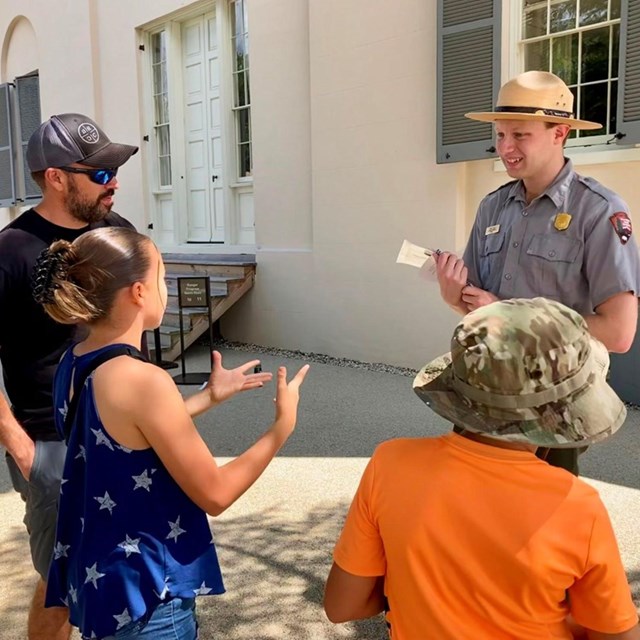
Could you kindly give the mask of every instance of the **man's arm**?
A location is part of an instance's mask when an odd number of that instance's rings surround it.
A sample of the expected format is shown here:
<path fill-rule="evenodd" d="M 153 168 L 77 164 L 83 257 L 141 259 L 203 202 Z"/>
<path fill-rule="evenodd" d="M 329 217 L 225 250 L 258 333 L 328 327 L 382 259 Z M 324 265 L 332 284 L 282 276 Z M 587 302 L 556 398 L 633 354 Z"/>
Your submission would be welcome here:
<path fill-rule="evenodd" d="M 324 601 L 324 610 L 329 620 L 334 623 L 338 623 L 372 617 L 382 612 L 385 606 L 384 587 L 384 576 L 365 577 L 354 575 L 343 570 L 334 562 L 330 571 L 325 588 Z"/>
<path fill-rule="evenodd" d="M 17 421 L 14 416 L 4 395 L 0 392 L 0 444 L 5 448 L 15 461 L 25 479 L 29 478 L 35 452 L 35 444 Z"/>
<path fill-rule="evenodd" d="M 596 307 L 595 314 L 585 316 L 585 320 L 592 335 L 603 343 L 611 353 L 625 353 L 630 349 L 636 333 L 638 314 L 638 300 L 634 292 L 623 292 L 615 295 Z"/>

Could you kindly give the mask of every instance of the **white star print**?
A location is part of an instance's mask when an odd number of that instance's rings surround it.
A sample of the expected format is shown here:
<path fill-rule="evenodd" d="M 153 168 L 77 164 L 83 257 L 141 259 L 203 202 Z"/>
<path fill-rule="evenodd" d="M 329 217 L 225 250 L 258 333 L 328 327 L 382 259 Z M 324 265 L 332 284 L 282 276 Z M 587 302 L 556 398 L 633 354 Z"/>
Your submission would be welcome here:
<path fill-rule="evenodd" d="M 56 560 L 63 556 L 68 557 L 67 551 L 70 547 L 70 545 L 64 545 L 57 541 L 54 550 L 54 560 Z"/>
<path fill-rule="evenodd" d="M 79 449 L 80 449 L 79 453 L 76 455 L 74 459 L 81 458 L 83 458 L 86 462 L 86 450 L 84 446 L 83 445 L 79 445 Z"/>
<path fill-rule="evenodd" d="M 140 538 L 131 539 L 127 533 L 124 541 L 118 544 L 126 553 L 127 558 L 133 553 L 141 553 L 138 546 L 140 542 Z"/>
<path fill-rule="evenodd" d="M 61 598 L 62 603 L 63 601 L 64 606 L 68 608 L 69 606 L 68 600 L 68 596 L 64 598 Z"/>
<path fill-rule="evenodd" d="M 154 590 L 153 590 L 155 594 L 160 600 L 164 600 L 169 590 L 167 585 L 165 584 L 161 593 L 159 593 Z"/>
<path fill-rule="evenodd" d="M 135 482 L 134 490 L 141 488 L 146 489 L 149 493 L 151 488 L 149 488 L 152 483 L 152 479 L 148 475 L 146 468 L 141 475 L 136 476 L 132 476 Z"/>
<path fill-rule="evenodd" d="M 70 480 L 66 479 L 62 478 L 61 480 L 60 487 L 60 493 L 63 494 L 63 488 L 62 488 L 65 483 L 69 481 Z"/>
<path fill-rule="evenodd" d="M 95 430 L 91 429 L 92 433 L 96 436 L 96 446 L 103 445 L 108 447 L 112 451 L 114 451 L 114 447 L 110 441 L 103 432 L 99 429 Z"/>
<path fill-rule="evenodd" d="M 127 454 L 132 453 L 132 449 L 125 447 L 121 445 L 116 445 L 116 448 L 120 449 L 122 451 Z"/>
<path fill-rule="evenodd" d="M 130 623 L 132 620 L 127 608 L 125 608 L 122 614 L 113 616 L 118 623 L 116 631 Z"/>
<path fill-rule="evenodd" d="M 100 573 L 97 569 L 97 562 L 90 567 L 85 568 L 87 575 L 85 580 L 85 584 L 91 582 L 97 590 L 97 580 L 104 576 L 106 574 Z"/>
<path fill-rule="evenodd" d="M 86 520 L 82 517 L 80 518 L 81 522 L 81 531 L 84 532 L 84 524 L 85 526 L 84 520 Z"/>
<path fill-rule="evenodd" d="M 63 407 L 58 409 L 63 418 L 63 420 L 66 420 L 67 415 L 68 411 L 68 406 L 66 401 L 64 401 Z"/>
<path fill-rule="evenodd" d="M 204 581 L 203 581 L 201 585 L 198 589 L 193 590 L 195 595 L 205 595 L 209 594 L 212 590 L 211 588 L 206 587 L 206 585 Z"/>
<path fill-rule="evenodd" d="M 109 494 L 105 490 L 105 495 L 102 497 L 94 497 L 94 499 L 98 501 L 101 505 L 99 510 L 108 509 L 111 516 L 112 514 L 112 510 L 117 504 L 110 498 Z"/>
<path fill-rule="evenodd" d="M 168 523 L 170 527 L 170 533 L 166 537 L 168 540 L 173 538 L 176 543 L 179 535 L 187 531 L 180 527 L 180 516 L 178 516 L 176 522 L 174 523 L 170 521 Z"/>
<path fill-rule="evenodd" d="M 77 604 L 78 602 L 77 590 L 71 585 L 69 590 L 69 594 L 74 604 Z"/>

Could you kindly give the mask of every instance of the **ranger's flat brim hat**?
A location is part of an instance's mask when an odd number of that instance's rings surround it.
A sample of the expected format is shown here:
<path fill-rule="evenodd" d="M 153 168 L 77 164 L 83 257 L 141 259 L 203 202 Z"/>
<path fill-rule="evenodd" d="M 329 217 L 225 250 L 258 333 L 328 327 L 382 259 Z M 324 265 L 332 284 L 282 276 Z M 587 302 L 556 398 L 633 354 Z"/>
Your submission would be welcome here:
<path fill-rule="evenodd" d="M 607 348 L 590 335 L 583 317 L 560 303 L 540 298 L 525 300 L 510 300 L 493 303 L 468 314 L 455 329 L 451 344 L 451 351 L 426 365 L 415 378 L 413 385 L 415 392 L 432 410 L 460 428 L 494 438 L 552 448 L 576 448 L 600 441 L 617 431 L 626 418 L 626 408 L 606 381 L 609 359 Z"/>
<path fill-rule="evenodd" d="M 494 122 L 498 120 L 534 120 L 558 124 L 567 124 L 571 129 L 586 130 L 593 130 L 602 128 L 601 124 L 594 122 L 575 118 L 573 114 L 574 97 L 567 85 L 558 77 L 552 73 L 539 71 L 528 71 L 507 82 L 500 90 L 495 110 L 491 112 L 468 112 L 464 116 L 475 121 Z"/>

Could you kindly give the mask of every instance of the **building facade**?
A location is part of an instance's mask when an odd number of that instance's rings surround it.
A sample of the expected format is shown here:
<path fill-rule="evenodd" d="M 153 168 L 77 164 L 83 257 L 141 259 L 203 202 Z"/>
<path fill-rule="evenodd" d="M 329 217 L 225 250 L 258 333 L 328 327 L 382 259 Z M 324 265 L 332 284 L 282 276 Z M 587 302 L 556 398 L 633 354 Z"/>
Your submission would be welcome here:
<path fill-rule="evenodd" d="M 74 111 L 92 116 L 114 140 L 140 145 L 141 151 L 120 170 L 116 208 L 168 252 L 256 253 L 258 268 L 255 288 L 222 318 L 222 334 L 229 339 L 413 367 L 446 350 L 456 318 L 440 299 L 437 285 L 420 278 L 416 269 L 394 263 L 404 237 L 423 246 L 462 251 L 480 199 L 509 178 L 486 145 L 455 163 L 439 157 L 448 130 L 457 151 L 474 142 L 455 132 L 467 123 L 449 119 L 441 96 L 462 63 L 442 64 L 446 35 L 463 30 L 456 25 L 471 21 L 493 33 L 489 72 L 473 67 L 459 90 L 460 108 L 478 111 L 477 94 L 490 103 L 500 83 L 526 68 L 546 68 L 562 75 L 575 91 L 581 116 L 607 121 L 604 135 L 571 141 L 567 151 L 579 169 L 620 193 L 630 205 L 634 222 L 640 225 L 640 153 L 633 133 L 618 140 L 618 96 L 622 70 L 630 52 L 640 48 L 640 15 L 629 0 L 481 0 L 477 15 L 469 15 L 464 0 L 300 0 L 108 0 L 3 0 L 0 10 L 0 119 L 0 225 L 5 225 L 38 197 L 22 165 L 22 151 L 30 125 L 55 113 Z M 640 105 L 629 101 L 625 117 L 640 120 Z"/>

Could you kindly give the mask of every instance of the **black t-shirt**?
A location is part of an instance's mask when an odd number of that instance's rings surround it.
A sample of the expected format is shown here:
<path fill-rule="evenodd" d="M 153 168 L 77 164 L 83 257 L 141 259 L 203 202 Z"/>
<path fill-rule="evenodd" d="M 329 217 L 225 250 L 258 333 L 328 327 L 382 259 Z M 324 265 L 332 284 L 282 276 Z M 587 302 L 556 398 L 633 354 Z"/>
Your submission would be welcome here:
<path fill-rule="evenodd" d="M 34 209 L 29 209 L 0 231 L 0 353 L 5 387 L 15 415 L 32 439 L 45 440 L 59 440 L 53 421 L 52 386 L 55 370 L 62 353 L 72 344 L 76 326 L 61 325 L 52 320 L 32 297 L 31 276 L 35 263 L 42 250 L 58 239 L 72 241 L 87 231 L 95 228 L 111 226 L 134 228 L 129 222 L 114 212 L 109 213 L 104 220 L 79 229 L 71 229 L 55 225 L 40 216 Z"/>

